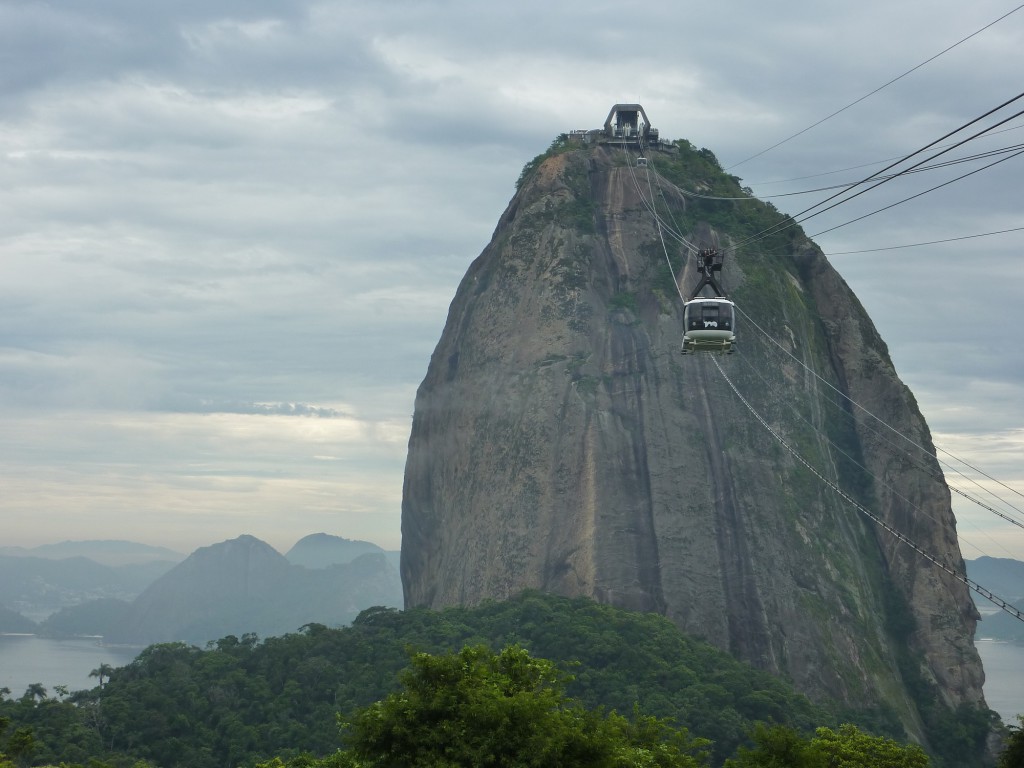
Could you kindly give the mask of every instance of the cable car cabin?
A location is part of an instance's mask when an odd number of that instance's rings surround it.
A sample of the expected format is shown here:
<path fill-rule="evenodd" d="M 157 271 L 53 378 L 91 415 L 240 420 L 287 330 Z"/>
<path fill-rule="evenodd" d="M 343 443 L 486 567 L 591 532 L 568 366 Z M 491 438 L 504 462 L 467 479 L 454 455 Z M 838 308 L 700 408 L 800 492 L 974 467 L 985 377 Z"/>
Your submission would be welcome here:
<path fill-rule="evenodd" d="M 647 159 L 644 157 L 638 157 L 636 161 L 636 166 L 646 168 L 647 166 Z"/>
<path fill-rule="evenodd" d="M 683 354 L 704 351 L 732 352 L 732 347 L 735 342 L 735 314 L 733 301 L 720 297 L 714 298 L 694 298 L 684 304 L 684 332 L 682 346 Z"/>

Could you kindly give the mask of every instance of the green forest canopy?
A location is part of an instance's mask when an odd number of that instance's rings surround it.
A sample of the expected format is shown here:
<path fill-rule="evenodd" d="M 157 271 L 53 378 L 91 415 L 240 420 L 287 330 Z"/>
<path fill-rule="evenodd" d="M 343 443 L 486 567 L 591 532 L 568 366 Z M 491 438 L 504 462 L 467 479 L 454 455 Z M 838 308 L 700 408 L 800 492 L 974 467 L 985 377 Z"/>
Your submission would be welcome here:
<path fill-rule="evenodd" d="M 130 665 L 112 670 L 103 686 L 53 698 L 40 691 L 0 702 L 0 715 L 10 718 L 8 736 L 19 728 L 31 728 L 33 763 L 87 764 L 91 757 L 120 767 L 142 759 L 157 765 L 196 768 L 247 765 L 277 757 L 287 760 L 304 753 L 324 757 L 344 746 L 335 721 L 386 697 L 398 688 L 400 673 L 409 666 L 410 653 L 448 653 L 479 644 L 495 650 L 515 644 L 572 676 L 565 693 L 586 708 L 665 718 L 697 737 L 709 740 L 711 765 L 720 765 L 744 744 L 758 721 L 788 727 L 801 734 L 851 721 L 880 736 L 904 739 L 894 719 L 879 711 L 854 712 L 814 705 L 781 679 L 740 662 L 700 640 L 684 635 L 664 616 L 626 612 L 584 599 L 569 599 L 530 592 L 510 601 L 442 611 L 376 609 L 365 610 L 349 628 L 332 629 L 312 623 L 294 634 L 260 640 L 252 635 L 226 637 L 203 649 L 178 643 L 149 646 Z M 980 766 L 992 720 L 989 712 L 959 714 L 934 765 Z"/>

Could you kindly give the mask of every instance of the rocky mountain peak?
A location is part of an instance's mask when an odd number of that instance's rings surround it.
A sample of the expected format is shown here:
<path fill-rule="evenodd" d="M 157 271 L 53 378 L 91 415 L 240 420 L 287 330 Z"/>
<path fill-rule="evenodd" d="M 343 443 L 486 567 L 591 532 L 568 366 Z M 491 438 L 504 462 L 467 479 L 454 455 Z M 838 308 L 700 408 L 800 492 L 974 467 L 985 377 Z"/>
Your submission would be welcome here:
<path fill-rule="evenodd" d="M 139 645 L 178 640 L 201 644 L 232 634 L 253 633 L 262 637 L 290 633 L 311 622 L 333 625 L 349 623 L 362 609 L 375 605 L 395 605 L 401 596 L 398 575 L 383 553 L 366 553 L 349 562 L 314 570 L 292 563 L 270 545 L 251 535 L 245 535 L 196 550 L 184 561 L 152 584 L 134 600 L 124 616 L 105 638 L 108 642 Z"/>
<path fill-rule="evenodd" d="M 370 542 L 350 539 L 324 533 L 318 533 L 306 536 L 299 540 L 285 555 L 289 562 L 309 568 L 326 568 L 332 565 L 348 563 L 365 554 L 384 554 L 384 549 Z"/>
<path fill-rule="evenodd" d="M 850 288 L 799 228 L 785 228 L 738 249 L 736 244 L 785 219 L 770 205 L 746 197 L 737 179 L 723 173 L 713 155 L 681 141 L 648 150 L 646 169 L 622 148 L 562 141 L 528 167 L 489 244 L 469 268 L 450 307 L 447 323 L 417 395 L 404 487 L 402 573 L 406 605 L 439 607 L 499 599 L 533 588 L 666 615 L 682 628 L 761 667 L 787 675 L 810 697 L 894 712 L 908 731 L 921 737 L 935 717 L 925 704 L 934 695 L 947 707 L 982 704 L 983 671 L 972 641 L 976 612 L 965 588 L 860 514 L 783 447 L 731 390 L 727 377 L 757 413 L 825 478 L 936 557 L 962 568 L 947 488 L 933 457 L 896 451 L 881 438 L 878 425 L 843 394 L 921 446 L 931 448 L 930 433 L 912 395 L 897 377 L 883 342 Z M 688 252 L 696 245 L 720 247 L 728 255 L 721 279 L 739 308 L 737 354 L 680 356 L 681 299 L 698 275 Z"/>

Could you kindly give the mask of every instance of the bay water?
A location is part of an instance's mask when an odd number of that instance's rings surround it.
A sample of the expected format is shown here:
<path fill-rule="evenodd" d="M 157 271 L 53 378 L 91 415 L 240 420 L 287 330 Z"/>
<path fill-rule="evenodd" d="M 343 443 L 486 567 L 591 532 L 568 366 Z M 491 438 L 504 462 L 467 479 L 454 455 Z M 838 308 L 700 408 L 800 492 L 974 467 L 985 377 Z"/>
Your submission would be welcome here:
<path fill-rule="evenodd" d="M 7 687 L 10 691 L 9 697 L 19 698 L 31 684 L 41 683 L 51 698 L 55 695 L 54 685 L 66 685 L 69 691 L 91 689 L 98 684 L 98 679 L 88 675 L 103 664 L 118 667 L 128 665 L 141 650 L 102 646 L 97 638 L 48 639 L 30 635 L 0 635 L 0 688 Z"/>
<path fill-rule="evenodd" d="M 1019 726 L 1017 715 L 1024 715 L 1024 645 L 989 639 L 976 639 L 975 644 L 981 657 L 986 675 L 984 690 L 986 701 L 989 707 L 999 713 L 1005 723 Z"/>

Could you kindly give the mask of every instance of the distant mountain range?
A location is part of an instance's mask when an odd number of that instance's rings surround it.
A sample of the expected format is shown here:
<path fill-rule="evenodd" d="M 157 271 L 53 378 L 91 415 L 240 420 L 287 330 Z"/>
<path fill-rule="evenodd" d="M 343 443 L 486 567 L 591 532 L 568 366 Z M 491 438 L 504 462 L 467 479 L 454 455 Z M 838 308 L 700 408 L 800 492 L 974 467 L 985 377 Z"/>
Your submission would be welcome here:
<path fill-rule="evenodd" d="M 63 608 L 73 606 L 89 600 L 108 598 L 130 601 L 151 583 L 176 565 L 177 561 L 154 561 L 116 566 L 104 565 L 86 557 L 78 556 L 59 559 L 26 555 L 0 555 L 0 604 L 35 621 L 40 621 Z"/>
<path fill-rule="evenodd" d="M 984 557 L 966 561 L 967 575 L 973 580 L 1020 610 L 1024 610 L 1024 562 L 1008 558 Z M 993 606 L 981 597 L 975 597 L 976 602 L 985 615 L 979 624 L 975 636 L 1024 644 L 1024 623 L 1001 610 L 989 614 L 986 609 Z"/>
<path fill-rule="evenodd" d="M 290 563 L 312 569 L 326 568 L 334 565 L 352 562 L 362 555 L 371 553 L 378 554 L 383 553 L 398 571 L 400 551 L 389 552 L 370 542 L 358 540 L 351 540 L 323 533 L 307 535 L 298 542 L 284 555 Z"/>
<path fill-rule="evenodd" d="M 113 566 L 132 565 L 159 562 L 180 562 L 186 555 L 164 547 L 153 546 L 124 540 L 89 540 L 85 541 L 66 541 L 58 543 L 41 545 L 33 548 L 11 547 L 0 547 L 0 556 L 35 557 L 49 559 L 67 559 L 77 557 L 83 557 L 104 565 Z"/>
<path fill-rule="evenodd" d="M 38 631 L 38 625 L 34 622 L 17 612 L 0 605 L 0 632 L 11 634 L 32 634 Z"/>
<path fill-rule="evenodd" d="M 201 645 L 226 636 L 252 633 L 262 637 L 285 634 L 311 622 L 334 626 L 347 624 L 364 608 L 374 606 L 401 607 L 403 602 L 397 552 L 388 552 L 373 544 L 321 533 L 304 537 L 285 556 L 250 535 L 200 549 L 186 557 L 168 550 L 125 542 L 70 542 L 27 550 L 0 549 L 0 632 L 34 632 L 50 636 L 103 635 L 108 643 L 146 646 L 154 642 L 182 641 Z M 121 565 L 102 564 L 82 555 L 86 552 Z M 172 560 L 155 559 L 170 555 Z"/>
<path fill-rule="evenodd" d="M 253 536 L 246 536 L 199 549 L 187 557 L 169 549 L 122 541 L 65 542 L 29 549 L 0 547 L 0 633 L 36 633 L 49 636 L 102 635 L 109 641 L 133 645 L 179 640 L 202 645 L 225 636 L 253 633 L 263 638 L 293 632 L 308 622 L 336 626 L 348 624 L 362 609 L 376 605 L 401 608 L 404 603 L 399 575 L 399 551 L 387 551 L 372 543 L 321 533 L 305 536 L 284 555 Z M 1024 610 L 1024 562 L 1007 558 L 984 557 L 965 561 L 969 577 Z M 987 614 L 978 627 L 977 637 L 1024 643 L 1024 624 L 1002 612 Z M 986 610 L 985 601 L 978 597 L 980 609 Z"/>

